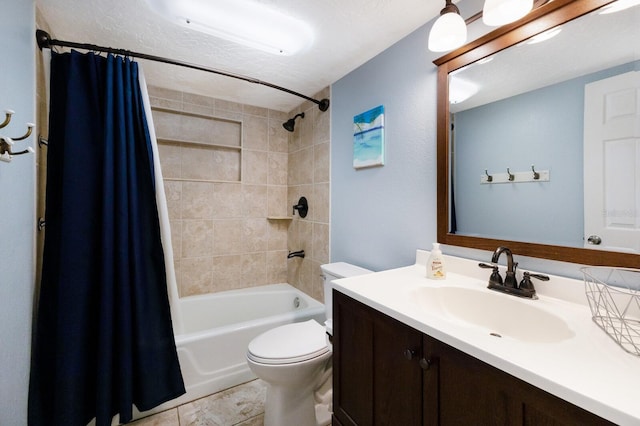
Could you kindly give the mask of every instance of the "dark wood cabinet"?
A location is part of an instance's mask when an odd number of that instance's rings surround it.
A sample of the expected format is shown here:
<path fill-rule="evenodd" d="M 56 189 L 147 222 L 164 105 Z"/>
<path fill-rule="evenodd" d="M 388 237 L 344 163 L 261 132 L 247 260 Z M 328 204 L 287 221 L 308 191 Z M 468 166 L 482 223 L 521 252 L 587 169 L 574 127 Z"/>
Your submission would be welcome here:
<path fill-rule="evenodd" d="M 422 420 L 422 377 L 418 363 L 422 345 L 422 333 L 338 292 L 334 292 L 334 323 L 339 326 L 334 328 L 333 344 L 335 349 L 333 359 L 334 383 L 334 415 L 342 426 L 359 425 L 420 425 Z"/>
<path fill-rule="evenodd" d="M 339 292 L 334 291 L 334 335 L 333 339 L 334 351 L 333 361 L 334 383 L 334 425 L 346 426 L 357 425 L 443 425 L 539 425 L 543 426 L 578 425 L 610 425 L 608 421 L 550 394 L 400 322 Z"/>

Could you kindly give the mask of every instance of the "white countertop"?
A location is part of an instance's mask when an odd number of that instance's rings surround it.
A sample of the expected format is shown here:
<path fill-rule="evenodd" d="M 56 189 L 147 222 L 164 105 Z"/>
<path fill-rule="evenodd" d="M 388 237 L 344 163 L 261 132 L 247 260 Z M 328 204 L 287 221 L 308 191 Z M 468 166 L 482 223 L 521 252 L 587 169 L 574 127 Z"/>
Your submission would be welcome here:
<path fill-rule="evenodd" d="M 591 320 L 591 313 L 584 294 L 584 282 L 553 275 L 548 283 L 533 280 L 540 300 L 517 299 L 549 312 L 564 320 L 575 334 L 571 338 L 553 343 L 526 342 L 505 336 L 498 338 L 490 336 L 486 329 L 450 319 L 421 307 L 410 294 L 419 287 L 459 286 L 486 290 L 487 281 L 491 271 L 477 267 L 478 262 L 445 255 L 448 279 L 435 281 L 426 278 L 425 263 L 428 253 L 418 250 L 416 265 L 334 281 L 335 289 L 388 315 L 418 330 L 550 393 L 620 425 L 640 425 L 640 357 L 627 353 Z M 503 318 L 507 321 L 527 321 L 517 318 Z"/>

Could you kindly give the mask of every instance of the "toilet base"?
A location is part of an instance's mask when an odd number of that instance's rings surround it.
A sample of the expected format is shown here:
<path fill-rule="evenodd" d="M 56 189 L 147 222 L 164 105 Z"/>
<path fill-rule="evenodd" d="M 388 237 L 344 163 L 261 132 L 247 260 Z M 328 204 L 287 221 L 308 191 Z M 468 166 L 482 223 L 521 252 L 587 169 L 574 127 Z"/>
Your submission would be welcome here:
<path fill-rule="evenodd" d="M 305 426 L 326 426 L 331 424 L 332 407 L 331 403 L 332 395 L 332 377 L 331 360 L 327 359 L 325 365 L 320 364 L 317 371 L 311 376 L 315 377 L 302 386 L 291 386 L 291 383 L 267 382 L 265 409 L 264 426 L 282 426 L 286 425 Z"/>
<path fill-rule="evenodd" d="M 267 389 L 267 398 L 265 406 L 264 426 L 281 426 L 285 425 L 308 426 L 317 426 L 316 422 L 315 403 L 312 390 L 290 389 L 280 386 L 269 385 Z"/>

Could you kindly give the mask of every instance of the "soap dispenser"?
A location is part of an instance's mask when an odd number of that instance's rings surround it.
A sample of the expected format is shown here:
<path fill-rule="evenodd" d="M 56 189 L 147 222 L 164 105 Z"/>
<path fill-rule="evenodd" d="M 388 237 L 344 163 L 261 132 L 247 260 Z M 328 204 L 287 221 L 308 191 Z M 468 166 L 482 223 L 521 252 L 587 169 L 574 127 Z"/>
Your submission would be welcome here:
<path fill-rule="evenodd" d="M 444 261 L 442 253 L 439 247 L 441 245 L 438 243 L 433 243 L 433 248 L 428 259 L 427 264 L 427 278 L 432 279 L 446 279 L 446 273 Z"/>

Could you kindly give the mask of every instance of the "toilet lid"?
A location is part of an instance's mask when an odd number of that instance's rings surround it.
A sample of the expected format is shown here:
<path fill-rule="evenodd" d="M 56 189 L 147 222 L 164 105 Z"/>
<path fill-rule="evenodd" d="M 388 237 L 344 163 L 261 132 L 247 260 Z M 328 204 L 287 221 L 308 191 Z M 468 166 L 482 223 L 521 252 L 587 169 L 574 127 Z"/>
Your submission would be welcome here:
<path fill-rule="evenodd" d="M 252 361 L 268 364 L 282 364 L 300 362 L 317 357 L 329 351 L 325 334 L 325 328 L 314 320 L 279 326 L 264 333 L 255 338 L 249 343 L 247 355 Z"/>

